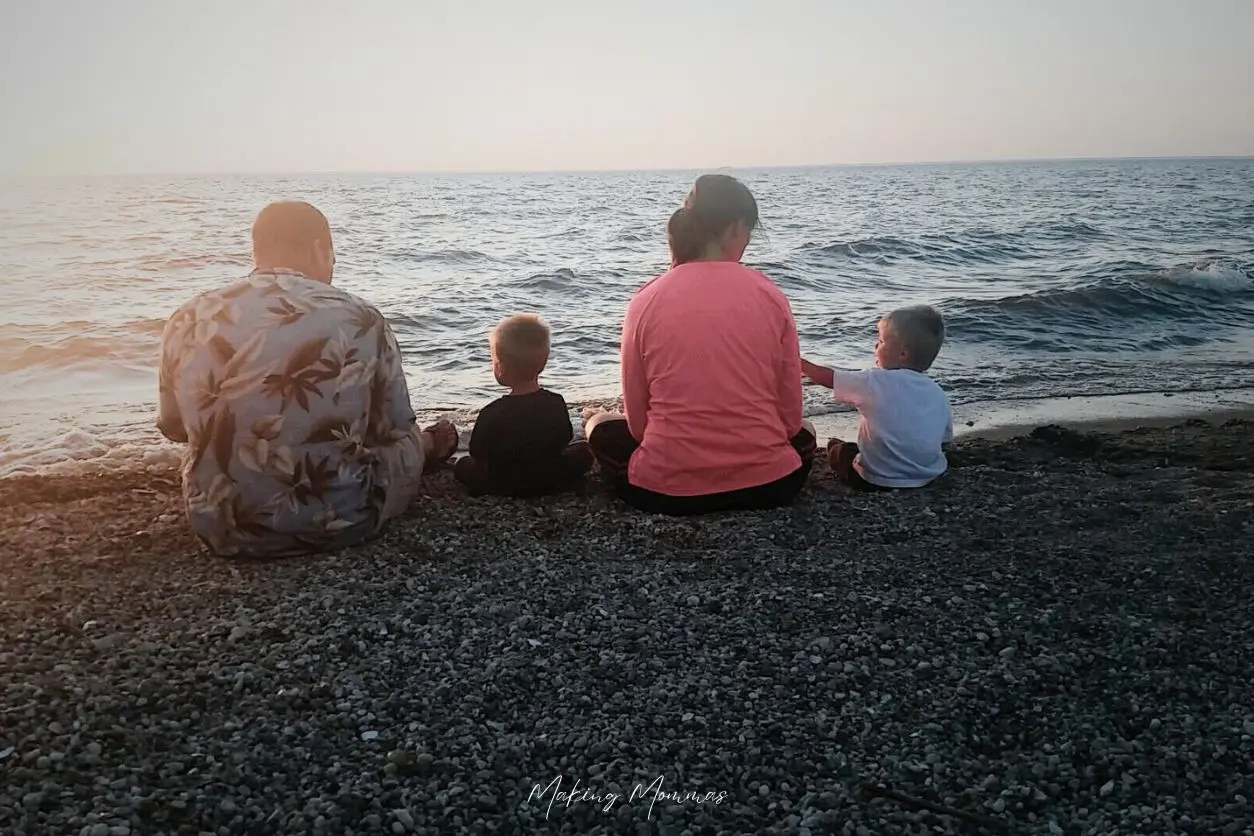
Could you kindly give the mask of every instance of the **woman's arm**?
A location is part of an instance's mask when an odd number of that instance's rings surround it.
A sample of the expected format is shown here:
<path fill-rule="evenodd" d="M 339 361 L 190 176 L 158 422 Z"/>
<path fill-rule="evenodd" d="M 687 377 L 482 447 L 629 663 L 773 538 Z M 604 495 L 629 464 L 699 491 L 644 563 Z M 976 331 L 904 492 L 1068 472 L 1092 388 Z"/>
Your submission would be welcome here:
<path fill-rule="evenodd" d="M 623 393 L 623 408 L 631 435 L 639 442 L 643 441 L 648 418 L 649 398 L 648 382 L 642 358 L 643 347 L 639 343 L 639 316 L 635 298 L 628 305 L 624 318 L 621 338 L 620 357 L 621 381 Z"/>
<path fill-rule="evenodd" d="M 780 347 L 781 354 L 779 362 L 778 407 L 781 420 L 790 436 L 794 435 L 801 430 L 803 425 L 802 376 L 802 363 L 795 321 L 789 303 L 784 298 L 783 303 L 784 324 Z"/>

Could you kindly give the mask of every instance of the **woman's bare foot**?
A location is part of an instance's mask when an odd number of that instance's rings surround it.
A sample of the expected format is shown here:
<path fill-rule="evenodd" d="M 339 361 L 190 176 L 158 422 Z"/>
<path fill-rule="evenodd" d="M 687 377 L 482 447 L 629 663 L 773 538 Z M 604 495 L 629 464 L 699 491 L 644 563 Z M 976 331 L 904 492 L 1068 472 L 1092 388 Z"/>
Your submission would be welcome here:
<path fill-rule="evenodd" d="M 426 456 L 426 466 L 435 466 L 447 461 L 457 450 L 459 439 L 457 431 L 453 424 L 446 420 L 442 419 L 423 430 L 423 445 Z"/>
<path fill-rule="evenodd" d="M 582 409 L 581 414 L 582 424 L 586 427 L 587 423 L 593 416 L 607 412 L 605 408 L 598 406 L 590 406 Z"/>

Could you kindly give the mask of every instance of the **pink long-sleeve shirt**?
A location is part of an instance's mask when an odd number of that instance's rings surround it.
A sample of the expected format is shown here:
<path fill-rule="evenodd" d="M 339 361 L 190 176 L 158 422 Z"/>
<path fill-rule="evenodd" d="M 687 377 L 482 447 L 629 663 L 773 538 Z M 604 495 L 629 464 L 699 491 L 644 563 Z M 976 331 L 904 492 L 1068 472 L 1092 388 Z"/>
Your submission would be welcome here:
<path fill-rule="evenodd" d="M 623 325 L 620 359 L 625 412 L 632 435 L 641 445 L 629 462 L 628 480 L 638 487 L 673 496 L 707 495 L 762 485 L 784 477 L 798 468 L 802 461 L 789 441 L 802 427 L 801 367 L 796 327 L 787 298 L 767 277 L 736 262 L 695 262 L 675 267 L 642 287 L 628 305 Z"/>

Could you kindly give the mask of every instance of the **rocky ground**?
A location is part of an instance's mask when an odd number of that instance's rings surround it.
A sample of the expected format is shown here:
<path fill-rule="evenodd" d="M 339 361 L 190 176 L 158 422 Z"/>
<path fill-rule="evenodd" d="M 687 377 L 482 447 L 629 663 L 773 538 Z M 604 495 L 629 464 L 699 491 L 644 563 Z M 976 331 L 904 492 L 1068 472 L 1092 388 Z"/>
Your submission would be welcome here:
<path fill-rule="evenodd" d="M 334 557 L 253 565 L 199 555 L 181 520 L 174 472 L 0 482 L 0 833 L 121 836 L 125 834 L 792 833 L 1254 834 L 1254 423 L 1235 422 L 1091 437 L 1046 427 L 1025 440 L 963 442 L 943 482 L 913 494 L 854 496 L 820 473 L 793 509 L 692 521 L 631 514 L 601 493 L 536 502 L 462 499 L 445 471 L 428 478 L 429 497 L 373 544 Z"/>

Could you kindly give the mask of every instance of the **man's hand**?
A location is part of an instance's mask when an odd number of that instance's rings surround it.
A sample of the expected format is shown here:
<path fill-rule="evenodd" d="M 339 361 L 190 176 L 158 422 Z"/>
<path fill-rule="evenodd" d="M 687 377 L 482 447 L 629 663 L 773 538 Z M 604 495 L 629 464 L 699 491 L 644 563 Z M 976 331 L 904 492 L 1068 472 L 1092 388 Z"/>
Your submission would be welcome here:
<path fill-rule="evenodd" d="M 833 370 L 813 363 L 803 358 L 802 357 L 801 364 L 803 375 L 815 383 L 829 389 L 833 388 Z"/>
<path fill-rule="evenodd" d="M 170 416 L 166 415 L 162 415 L 158 417 L 156 424 L 159 431 L 165 438 L 175 443 L 189 443 L 188 435 L 181 419 L 176 419 L 172 420 Z"/>

